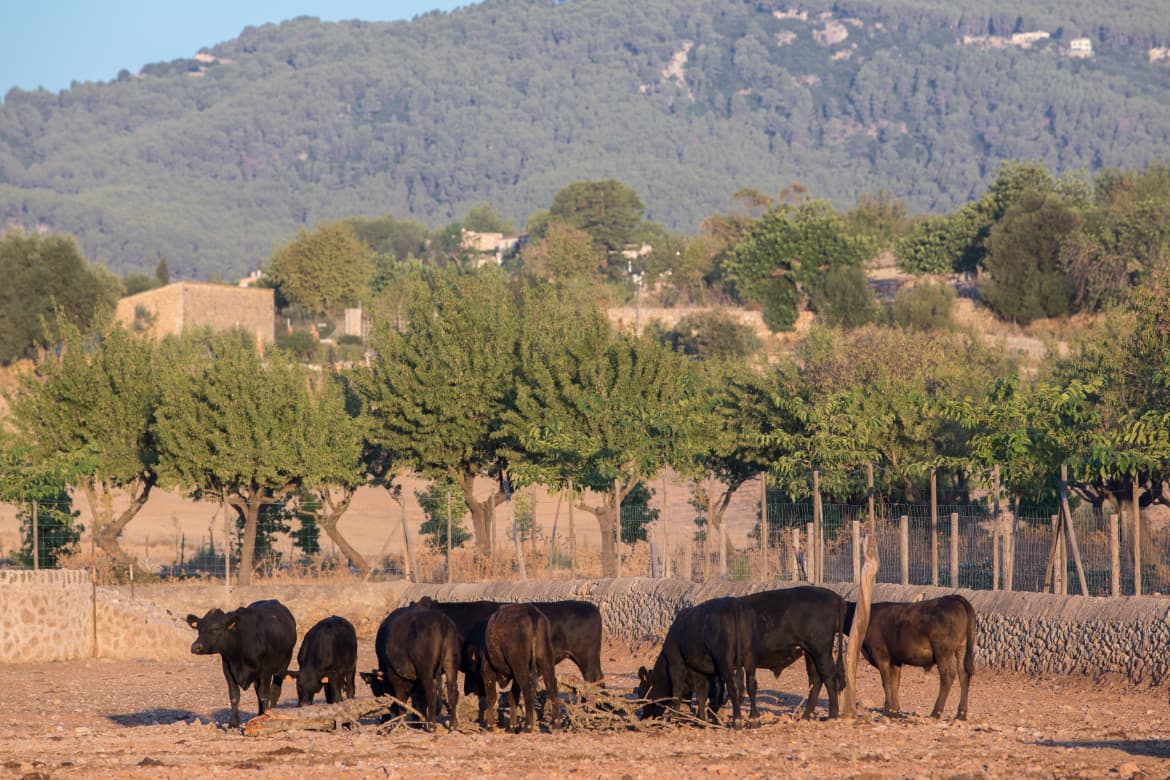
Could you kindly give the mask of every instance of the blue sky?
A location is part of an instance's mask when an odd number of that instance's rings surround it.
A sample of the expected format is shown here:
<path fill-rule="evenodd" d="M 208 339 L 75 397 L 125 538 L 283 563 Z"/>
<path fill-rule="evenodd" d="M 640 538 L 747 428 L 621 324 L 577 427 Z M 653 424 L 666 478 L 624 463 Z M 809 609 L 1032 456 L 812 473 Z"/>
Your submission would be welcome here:
<path fill-rule="evenodd" d="M 360 19 L 373 22 L 407 19 L 432 10 L 449 11 L 457 7 L 473 4 L 474 0 L 216 0 L 200 0 L 182 3 L 171 0 L 27 0 L 7 3 L 0 13 L 0 100 L 14 86 L 31 91 L 41 86 L 53 92 L 68 88 L 72 81 L 110 81 L 124 68 L 135 74 L 145 64 L 193 56 L 198 50 L 236 37 L 244 27 L 309 15 L 325 20 Z"/>

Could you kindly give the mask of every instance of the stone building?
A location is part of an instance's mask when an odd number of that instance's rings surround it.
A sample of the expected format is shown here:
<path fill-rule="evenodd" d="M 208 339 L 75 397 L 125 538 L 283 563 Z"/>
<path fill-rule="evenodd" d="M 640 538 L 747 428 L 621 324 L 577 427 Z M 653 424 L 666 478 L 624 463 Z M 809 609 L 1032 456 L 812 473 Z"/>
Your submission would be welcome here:
<path fill-rule="evenodd" d="M 178 335 L 188 330 L 208 327 L 216 331 L 240 328 L 253 335 L 258 343 L 273 343 L 275 336 L 275 316 L 274 293 L 272 289 L 245 288 L 198 282 L 179 282 L 120 299 L 116 309 L 116 318 L 132 330 L 160 339 L 169 334 Z"/>

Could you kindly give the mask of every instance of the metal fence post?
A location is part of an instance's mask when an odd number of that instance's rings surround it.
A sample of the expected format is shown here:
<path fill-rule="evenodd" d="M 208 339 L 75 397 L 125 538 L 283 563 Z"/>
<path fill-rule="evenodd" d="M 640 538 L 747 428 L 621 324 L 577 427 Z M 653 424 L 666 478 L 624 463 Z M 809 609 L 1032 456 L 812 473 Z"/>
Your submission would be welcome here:
<path fill-rule="evenodd" d="M 952 512 L 950 516 L 951 526 L 950 553 L 950 565 L 951 569 L 950 573 L 951 587 L 956 588 L 960 587 L 959 582 L 959 516 L 957 512 Z"/>
<path fill-rule="evenodd" d="M 1110 549 L 1111 569 L 1111 595 L 1116 597 L 1121 595 L 1120 580 L 1120 556 L 1119 533 L 1119 518 L 1117 514 L 1111 514 L 1109 520 Z"/>

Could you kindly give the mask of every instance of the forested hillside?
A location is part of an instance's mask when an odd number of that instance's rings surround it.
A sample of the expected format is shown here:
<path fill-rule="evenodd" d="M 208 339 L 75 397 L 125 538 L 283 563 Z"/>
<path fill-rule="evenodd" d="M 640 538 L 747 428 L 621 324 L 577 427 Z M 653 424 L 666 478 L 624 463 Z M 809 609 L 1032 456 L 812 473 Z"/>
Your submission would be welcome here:
<path fill-rule="evenodd" d="M 618 178 L 642 196 L 648 218 L 691 234 L 705 216 L 730 209 L 731 193 L 746 187 L 773 194 L 796 180 L 840 208 L 884 189 L 916 211 L 945 212 L 987 190 L 1002 160 L 1039 160 L 1057 175 L 1112 166 L 1139 167 L 1165 156 L 1169 142 L 1170 18 L 1158 0 L 1139 0 L 1119 7 L 1088 2 L 896 0 L 883 1 L 697 0 L 489 0 L 447 14 L 435 13 L 401 23 L 325 23 L 310 18 L 253 28 L 188 60 L 154 64 L 105 84 L 78 84 L 63 93 L 9 91 L 0 110 L 0 224 L 75 233 L 88 257 L 119 273 L 150 271 L 165 257 L 175 279 L 238 276 L 260 265 L 299 229 L 346 216 L 394 214 L 440 227 L 487 203 L 520 226 L 564 187 L 580 180 Z M 1092 57 L 1070 57 L 1070 42 L 1081 36 L 1091 40 Z M 1048 33 L 1012 43 L 1013 33 Z"/>

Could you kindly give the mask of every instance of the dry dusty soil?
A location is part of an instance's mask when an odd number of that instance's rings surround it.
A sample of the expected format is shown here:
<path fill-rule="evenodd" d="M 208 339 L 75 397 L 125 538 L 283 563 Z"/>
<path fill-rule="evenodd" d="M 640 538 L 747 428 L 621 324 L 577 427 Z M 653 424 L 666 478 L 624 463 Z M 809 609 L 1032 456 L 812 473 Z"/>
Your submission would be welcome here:
<path fill-rule="evenodd" d="M 776 680 L 768 671 L 760 674 L 762 726 L 737 732 L 675 723 L 653 731 L 563 731 L 527 734 L 481 733 L 473 725 L 459 732 L 426 734 L 403 726 L 389 730 L 374 723 L 338 733 L 299 731 L 252 738 L 224 728 L 228 717 L 226 686 L 216 657 L 195 657 L 179 662 L 84 662 L 0 666 L 0 776 L 35 778 L 100 777 L 129 778 L 261 777 L 270 778 L 349 777 L 449 778 L 453 777 L 650 778 L 666 776 L 777 777 L 783 778 L 1170 777 L 1170 715 L 1164 690 L 1132 687 L 1116 681 L 1081 678 L 1035 679 L 983 671 L 974 678 L 968 722 L 927 718 L 937 684 L 936 675 L 907 669 L 902 681 L 902 705 L 910 716 L 895 720 L 880 715 L 880 684 L 873 668 L 858 670 L 862 713 L 856 720 L 793 720 L 804 690 L 803 670 L 792 666 Z M 653 647 L 608 647 L 604 659 L 610 687 L 625 692 L 633 687 L 637 665 L 652 660 Z M 286 684 L 278 712 L 297 715 L 294 687 Z M 255 694 L 248 690 L 240 700 L 243 720 L 255 715 Z M 374 666 L 368 640 L 363 640 L 359 668 Z M 570 662 L 557 668 L 564 680 L 579 679 Z M 954 690 L 946 715 L 953 716 L 958 694 Z M 358 698 L 371 698 L 359 681 Z"/>

